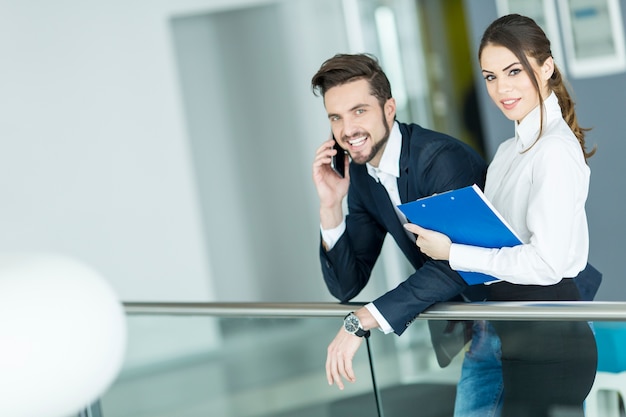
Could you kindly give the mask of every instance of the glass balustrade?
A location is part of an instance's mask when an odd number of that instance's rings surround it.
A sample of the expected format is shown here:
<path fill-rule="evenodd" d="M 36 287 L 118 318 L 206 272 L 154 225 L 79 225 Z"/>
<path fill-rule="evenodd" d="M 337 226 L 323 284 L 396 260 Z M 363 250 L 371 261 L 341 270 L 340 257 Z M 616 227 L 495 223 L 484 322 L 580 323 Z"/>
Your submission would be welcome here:
<path fill-rule="evenodd" d="M 362 395 L 374 405 L 373 386 L 366 349 L 360 350 L 355 359 L 355 369 L 359 379 L 342 391 L 327 385 L 324 367 L 327 345 L 339 329 L 340 318 L 223 318 L 180 316 L 129 316 L 128 321 L 129 335 L 127 360 L 116 382 L 101 399 L 102 414 L 107 417 L 170 417 L 217 416 L 224 417 L 315 416 L 319 417 L 337 415 L 333 410 L 338 407 L 354 416 L 340 401 L 345 398 Z"/>
<path fill-rule="evenodd" d="M 440 366 L 433 348 L 428 320 L 416 320 L 401 337 L 373 331 L 368 344 L 364 344 L 355 356 L 354 365 L 357 381 L 347 384 L 343 391 L 327 384 L 324 369 L 327 345 L 340 329 L 341 316 L 283 317 L 261 317 L 255 318 L 185 314 L 167 315 L 145 313 L 128 315 L 128 348 L 124 367 L 115 382 L 101 398 L 99 406 L 104 417 L 195 417 L 208 416 L 231 417 L 355 417 L 386 416 L 451 417 L 466 347 L 445 367 Z M 608 320 L 594 320 L 593 326 L 598 342 L 599 361 L 596 382 L 587 401 L 587 417 L 623 417 L 626 393 L 626 328 L 626 305 L 619 303 L 610 305 L 605 314 L 598 314 L 591 304 L 579 314 Z M 549 305 L 539 307 L 540 313 L 530 308 L 503 305 L 489 313 L 519 320 L 524 310 L 534 320 L 561 321 L 561 310 Z M 567 410 L 556 410 L 555 417 L 567 416 Z M 466 305 L 461 307 L 470 318 L 473 312 Z M 430 323 L 445 324 L 446 320 L 434 320 Z M 473 317 L 486 316 L 484 310 Z M 436 307 L 430 316 L 438 316 Z"/>

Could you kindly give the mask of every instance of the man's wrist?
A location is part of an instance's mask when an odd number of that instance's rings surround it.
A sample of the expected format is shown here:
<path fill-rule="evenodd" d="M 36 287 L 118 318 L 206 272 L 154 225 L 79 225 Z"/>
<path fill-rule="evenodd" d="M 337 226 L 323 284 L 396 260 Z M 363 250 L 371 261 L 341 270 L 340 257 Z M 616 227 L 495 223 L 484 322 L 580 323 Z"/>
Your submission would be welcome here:
<path fill-rule="evenodd" d="M 357 311 L 357 315 L 358 315 L 362 323 L 366 329 L 370 329 L 377 328 L 381 331 L 386 334 L 392 333 L 394 330 L 391 326 L 387 320 L 381 313 L 373 302 L 370 302 L 362 308 L 367 311 L 367 315 L 365 312 Z"/>
<path fill-rule="evenodd" d="M 344 217 L 343 208 L 341 203 L 326 207 L 321 205 L 319 213 L 320 217 L 320 222 L 323 229 L 331 229 L 335 228 L 340 225 L 343 221 Z"/>

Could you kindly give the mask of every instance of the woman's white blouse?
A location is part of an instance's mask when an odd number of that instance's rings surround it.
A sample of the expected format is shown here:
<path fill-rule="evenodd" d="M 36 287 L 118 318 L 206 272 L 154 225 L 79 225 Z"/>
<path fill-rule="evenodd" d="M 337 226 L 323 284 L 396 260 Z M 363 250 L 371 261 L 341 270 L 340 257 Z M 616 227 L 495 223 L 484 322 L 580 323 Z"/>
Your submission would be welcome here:
<path fill-rule="evenodd" d="M 512 248 L 492 249 L 456 244 L 451 245 L 450 264 L 453 269 L 463 271 L 481 272 L 515 284 L 551 285 L 566 277 L 575 277 L 587 264 L 589 241 L 585 205 L 588 193 L 590 170 L 586 163 L 579 143 L 562 116 L 556 95 L 552 93 L 544 102 L 545 113 L 543 131 L 540 139 L 536 141 L 540 126 L 539 106 L 526 116 L 520 124 L 516 123 L 516 135 L 500 145 L 488 169 L 485 190 L 486 196 L 517 233 L 524 244 Z"/>

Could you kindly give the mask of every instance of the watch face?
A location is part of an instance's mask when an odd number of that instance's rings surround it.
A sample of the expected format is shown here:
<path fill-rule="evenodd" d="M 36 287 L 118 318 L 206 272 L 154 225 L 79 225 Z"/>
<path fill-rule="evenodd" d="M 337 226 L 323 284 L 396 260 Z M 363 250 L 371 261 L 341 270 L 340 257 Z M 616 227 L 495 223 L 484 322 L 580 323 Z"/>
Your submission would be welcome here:
<path fill-rule="evenodd" d="M 351 333 L 355 333 L 360 327 L 360 323 L 358 319 L 354 314 L 350 314 L 345 318 L 344 322 L 344 326 L 347 332 Z"/>

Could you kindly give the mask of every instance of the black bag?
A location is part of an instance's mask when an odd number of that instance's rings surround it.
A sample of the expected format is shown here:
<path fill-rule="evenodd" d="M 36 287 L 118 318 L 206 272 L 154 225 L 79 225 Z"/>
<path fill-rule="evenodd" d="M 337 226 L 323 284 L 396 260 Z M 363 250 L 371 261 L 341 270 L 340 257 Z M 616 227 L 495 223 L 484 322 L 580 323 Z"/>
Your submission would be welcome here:
<path fill-rule="evenodd" d="M 439 366 L 443 368 L 449 365 L 452 360 L 464 347 L 472 338 L 472 331 L 473 321 L 428 320 L 428 324 L 431 336 L 431 340 Z"/>

